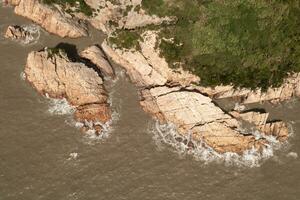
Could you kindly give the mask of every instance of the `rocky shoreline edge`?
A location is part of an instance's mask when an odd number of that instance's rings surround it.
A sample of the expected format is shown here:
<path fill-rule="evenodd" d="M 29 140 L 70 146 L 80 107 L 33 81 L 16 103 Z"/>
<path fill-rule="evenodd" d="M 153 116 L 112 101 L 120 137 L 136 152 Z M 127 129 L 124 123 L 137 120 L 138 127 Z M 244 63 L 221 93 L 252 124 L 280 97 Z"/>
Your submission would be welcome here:
<path fill-rule="evenodd" d="M 199 86 L 195 84 L 199 78 L 179 68 L 175 70 L 169 68 L 168 64 L 155 47 L 157 40 L 157 31 L 146 31 L 142 33 L 142 38 L 139 42 L 140 50 L 130 49 L 120 49 L 106 41 L 99 45 L 89 47 L 80 53 L 81 57 L 94 64 L 89 66 L 83 62 L 75 62 L 68 57 L 66 53 L 56 49 L 47 48 L 38 52 L 31 52 L 28 56 L 25 70 L 26 78 L 39 93 L 55 98 L 66 98 L 69 103 L 76 108 L 74 116 L 77 121 L 84 122 L 83 131 L 93 129 L 100 134 L 104 124 L 111 120 L 111 111 L 107 100 L 108 96 L 103 85 L 103 77 L 115 77 L 114 70 L 109 60 L 123 67 L 132 81 L 138 88 L 140 96 L 140 103 L 144 110 L 151 115 L 162 124 L 173 124 L 176 132 L 183 137 L 174 136 L 175 140 L 187 146 L 190 151 L 200 148 L 209 148 L 220 154 L 233 153 L 237 155 L 242 155 L 250 151 L 254 151 L 261 154 L 273 145 L 270 139 L 283 143 L 289 138 L 289 126 L 283 121 L 269 121 L 269 114 L 263 111 L 242 111 L 234 110 L 229 112 L 225 111 L 215 103 L 215 99 L 232 98 L 241 104 L 258 103 L 266 101 L 277 103 L 288 100 L 294 97 L 300 96 L 300 74 L 291 74 L 280 88 L 270 88 L 265 92 L 260 90 L 236 89 L 232 86 L 221 86 L 213 88 Z M 74 16 L 68 15 L 57 6 L 53 8 L 43 4 L 36 0 L 4 0 L 5 3 L 15 6 L 15 13 L 28 18 L 42 27 L 47 31 L 62 37 L 76 38 L 88 35 L 87 22 L 91 23 L 95 28 L 110 35 L 115 31 L 116 27 L 111 25 L 111 21 L 119 21 L 117 27 L 128 28 L 132 29 L 149 25 L 162 23 L 172 19 L 163 19 L 156 16 L 147 16 L 143 10 L 136 11 L 134 8 L 140 5 L 141 1 L 126 1 L 117 6 L 101 0 L 101 8 L 96 15 L 88 18 L 79 13 Z M 99 1 L 89 0 L 85 1 L 93 8 L 97 8 Z M 125 9 L 129 5 L 133 6 L 124 18 L 120 10 Z M 29 35 L 18 29 L 22 34 L 10 34 L 9 38 L 13 38 L 17 35 L 22 38 Z"/>

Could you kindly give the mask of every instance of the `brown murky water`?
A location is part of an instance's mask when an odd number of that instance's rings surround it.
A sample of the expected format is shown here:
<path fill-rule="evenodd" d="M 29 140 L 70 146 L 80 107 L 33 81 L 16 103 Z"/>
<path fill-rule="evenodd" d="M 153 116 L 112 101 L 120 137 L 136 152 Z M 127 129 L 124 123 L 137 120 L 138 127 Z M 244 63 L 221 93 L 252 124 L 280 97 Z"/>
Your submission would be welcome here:
<path fill-rule="evenodd" d="M 300 154 L 300 103 L 295 101 L 274 107 L 267 105 L 267 110 L 271 112 L 274 118 L 281 118 L 292 124 L 294 133 L 287 146 L 276 152 L 274 156 L 255 168 L 227 166 L 215 163 L 205 164 L 189 156 L 179 155 L 166 145 L 157 145 L 152 129 L 155 123 L 139 106 L 135 88 L 121 72 L 117 81 L 113 84 L 109 83 L 114 110 L 120 115 L 112 124 L 113 130 L 109 133 L 109 137 L 103 140 L 97 140 L 84 137 L 71 123 L 70 115 L 54 115 L 49 112 L 49 100 L 39 96 L 20 76 L 29 50 L 38 50 L 46 46 L 54 46 L 61 42 L 76 44 L 79 50 L 89 44 L 100 43 L 104 36 L 95 31 L 90 38 L 75 40 L 64 40 L 43 32 L 37 44 L 25 46 L 6 40 L 1 36 L 0 44 L 0 200 L 36 200 L 40 199 L 59 200 L 118 200 L 122 199 L 135 200 L 164 200 L 173 199 L 196 200 L 200 199 L 213 200 L 229 199 L 236 200 L 264 200 L 268 199 L 281 200 L 300 200 L 300 158 L 295 158 L 288 156 L 291 151 Z M 14 15 L 11 8 L 0 8 L 0 28 L 1 34 L 9 24 L 29 24 L 29 21 Z M 70 153 L 77 153 L 78 157 L 74 159 L 70 158 Z"/>

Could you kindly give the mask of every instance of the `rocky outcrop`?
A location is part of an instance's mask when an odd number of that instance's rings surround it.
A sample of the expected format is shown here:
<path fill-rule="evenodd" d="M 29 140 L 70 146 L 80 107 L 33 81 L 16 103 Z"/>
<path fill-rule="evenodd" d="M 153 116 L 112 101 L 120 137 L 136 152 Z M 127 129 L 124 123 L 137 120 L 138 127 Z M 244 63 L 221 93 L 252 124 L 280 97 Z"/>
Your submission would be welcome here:
<path fill-rule="evenodd" d="M 261 151 L 269 143 L 264 137 L 264 135 L 274 135 L 276 131 L 269 131 L 268 126 L 272 127 L 277 126 L 273 123 L 267 123 L 268 114 L 246 113 L 234 113 L 230 114 L 223 111 L 220 107 L 213 103 L 212 99 L 195 87 L 192 87 L 193 83 L 200 80 L 191 74 L 180 69 L 176 71 L 169 68 L 167 62 L 161 57 L 155 47 L 156 41 L 156 32 L 148 31 L 141 35 L 144 41 L 140 43 L 140 51 L 133 50 L 115 49 L 111 47 L 105 41 L 102 45 L 102 48 L 111 59 L 125 68 L 128 74 L 134 83 L 139 86 L 141 100 L 141 104 L 144 110 L 152 115 L 162 123 L 169 123 L 174 124 L 179 134 L 186 136 L 190 135 L 193 141 L 189 146 L 194 147 L 193 142 L 197 143 L 204 144 L 204 146 L 211 148 L 220 153 L 233 152 L 241 154 L 247 150 L 254 149 Z M 261 132 L 261 137 L 257 137 L 250 131 L 245 132 L 244 121 L 248 121 L 257 131 Z M 283 134 L 288 130 L 284 128 L 280 129 L 276 129 Z"/>
<path fill-rule="evenodd" d="M 147 31 L 142 35 L 143 39 L 143 42 L 140 42 L 141 51 L 118 49 L 112 49 L 105 41 L 101 46 L 104 51 L 108 55 L 118 64 L 119 64 L 125 68 L 134 83 L 141 87 L 160 86 L 167 84 L 174 85 L 179 84 L 187 86 L 188 85 L 199 80 L 199 78 L 181 69 L 175 70 L 170 69 L 165 59 L 160 57 L 160 53 L 155 49 L 155 47 L 157 36 L 157 32 L 151 31 Z"/>
<path fill-rule="evenodd" d="M 90 128 L 101 127 L 111 119 L 111 111 L 107 102 L 108 96 L 104 88 L 102 79 L 95 71 L 82 63 L 72 62 L 70 60 L 64 52 L 50 49 L 47 49 L 39 52 L 31 52 L 28 56 L 25 70 L 26 78 L 39 93 L 50 96 L 52 98 L 65 98 L 76 110 L 74 115 L 76 120 L 85 124 Z"/>
<path fill-rule="evenodd" d="M 39 38 L 40 32 L 39 34 L 39 29 L 37 26 L 31 25 L 17 26 L 19 25 L 9 25 L 5 33 L 4 37 L 13 40 L 26 44 L 30 43 L 37 40 Z"/>
<path fill-rule="evenodd" d="M 139 27 L 143 27 L 149 25 L 158 25 L 164 23 L 171 23 L 175 19 L 168 17 L 161 18 L 154 15 L 153 16 L 147 15 L 145 11 L 142 9 L 141 4 L 142 0 L 117 0 L 113 1 L 105 0 L 86 0 L 86 2 L 89 6 L 95 10 L 95 14 L 92 18 L 88 19 L 93 26 L 97 29 L 101 30 L 105 33 L 109 34 L 115 30 L 116 28 L 121 29 L 134 29 Z"/>
<path fill-rule="evenodd" d="M 83 50 L 80 54 L 80 56 L 86 59 L 87 59 L 98 67 L 98 69 L 106 76 L 110 76 L 108 77 L 114 78 L 115 74 L 113 69 L 107 58 L 101 48 L 100 49 L 97 45 L 93 45 Z"/>
<path fill-rule="evenodd" d="M 42 3 L 38 0 L 18 0 L 20 1 L 12 0 L 8 0 L 8 2 L 15 6 L 15 13 L 22 16 L 27 18 L 38 24 L 46 30 L 51 33 L 64 37 L 76 38 L 88 35 L 87 26 L 83 22 L 64 13 L 59 11 L 56 7 L 50 7 Z"/>
<path fill-rule="evenodd" d="M 231 152 L 241 153 L 253 147 L 257 149 L 262 149 L 265 144 L 265 140 L 256 140 L 254 136 L 245 136 L 237 130 L 242 127 L 238 120 L 225 113 L 213 103 L 211 99 L 195 91 L 186 91 L 181 89 L 180 87 L 170 88 L 163 86 L 144 90 L 142 92 L 142 99 L 141 104 L 145 111 L 151 113 L 163 122 L 171 123 L 175 125 L 179 133 L 183 135 L 191 134 L 194 141 L 202 141 L 207 145 L 220 153 Z"/>

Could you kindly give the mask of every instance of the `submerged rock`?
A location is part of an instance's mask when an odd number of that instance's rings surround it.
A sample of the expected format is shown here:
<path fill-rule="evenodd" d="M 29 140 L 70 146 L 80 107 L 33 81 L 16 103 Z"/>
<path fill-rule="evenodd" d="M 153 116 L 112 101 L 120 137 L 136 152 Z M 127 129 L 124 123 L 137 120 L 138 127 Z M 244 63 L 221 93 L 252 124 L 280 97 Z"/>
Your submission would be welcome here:
<path fill-rule="evenodd" d="M 87 28 L 86 24 L 82 23 L 80 20 L 71 17 L 60 11 L 54 7 L 51 7 L 47 5 L 43 4 L 38 0 L 8 0 L 8 4 L 9 3 L 15 6 L 15 13 L 22 16 L 27 18 L 38 24 L 46 30 L 51 33 L 64 37 L 76 38 L 88 35 Z"/>
<path fill-rule="evenodd" d="M 75 119 L 80 122 L 96 124 L 98 123 L 103 124 L 108 123 L 111 118 L 111 112 L 108 102 L 107 104 L 108 96 L 104 88 L 102 78 L 98 75 L 94 69 L 88 68 L 85 64 L 71 61 L 63 51 L 57 51 L 53 52 L 50 49 L 41 51 L 29 53 L 25 69 L 26 78 L 39 93 L 50 96 L 52 98 L 65 98 L 70 104 L 76 108 L 75 115 Z"/>
<path fill-rule="evenodd" d="M 37 26 L 29 25 L 20 26 L 18 25 L 9 25 L 7 29 L 4 36 L 6 38 L 8 38 L 12 40 L 18 41 L 25 44 L 31 43 L 39 38 L 39 30 Z"/>

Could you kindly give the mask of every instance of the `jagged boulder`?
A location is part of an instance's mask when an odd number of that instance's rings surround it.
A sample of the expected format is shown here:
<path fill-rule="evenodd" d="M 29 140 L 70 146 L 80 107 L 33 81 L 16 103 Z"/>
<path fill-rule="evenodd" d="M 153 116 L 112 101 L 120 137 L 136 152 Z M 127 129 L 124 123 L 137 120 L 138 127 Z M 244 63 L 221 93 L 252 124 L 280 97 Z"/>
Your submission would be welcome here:
<path fill-rule="evenodd" d="M 25 70 L 26 78 L 38 92 L 44 95 L 47 95 L 53 98 L 65 98 L 76 109 L 75 114 L 75 118 L 77 121 L 84 122 L 106 124 L 111 118 L 111 111 L 107 102 L 108 96 L 104 88 L 102 78 L 98 75 L 94 69 L 88 68 L 85 64 L 71 61 L 63 51 L 55 51 L 48 49 L 37 52 L 31 52 L 28 56 Z"/>

